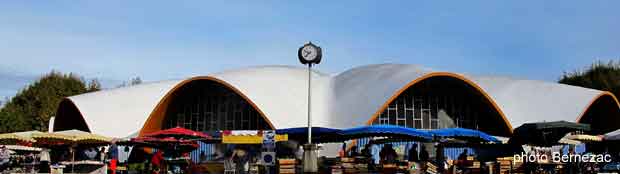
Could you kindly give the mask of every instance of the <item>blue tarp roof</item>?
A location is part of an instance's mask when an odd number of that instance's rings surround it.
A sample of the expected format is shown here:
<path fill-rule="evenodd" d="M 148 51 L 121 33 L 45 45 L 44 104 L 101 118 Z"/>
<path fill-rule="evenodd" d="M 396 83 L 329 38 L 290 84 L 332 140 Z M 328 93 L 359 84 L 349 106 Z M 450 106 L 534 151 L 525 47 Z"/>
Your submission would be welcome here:
<path fill-rule="evenodd" d="M 434 136 L 446 138 L 470 138 L 479 139 L 490 142 L 499 142 L 501 141 L 494 137 L 481 131 L 471 129 L 461 128 L 445 128 L 443 129 L 438 129 L 427 131 L 430 133 Z"/>
<path fill-rule="evenodd" d="M 392 125 L 372 125 L 368 126 L 363 126 L 340 130 L 341 129 L 336 129 L 320 127 L 312 127 L 313 141 L 328 142 L 337 142 L 360 138 L 371 137 L 386 137 L 397 138 L 400 140 L 405 140 L 430 141 L 435 137 L 442 138 L 460 138 L 473 139 L 491 142 L 500 142 L 497 138 L 477 130 L 461 128 L 450 128 L 431 130 L 420 130 L 413 128 L 404 127 Z M 276 134 L 289 134 L 290 137 L 304 138 L 307 134 L 307 127 L 298 127 L 294 128 L 280 129 L 276 130 Z"/>
<path fill-rule="evenodd" d="M 341 133 L 345 139 L 352 139 L 364 137 L 373 137 L 371 136 L 380 137 L 378 136 L 392 137 L 407 138 L 423 140 L 432 140 L 432 135 L 425 131 L 419 130 L 412 128 L 403 127 L 391 125 L 373 125 L 369 126 L 364 126 L 347 129 L 343 129 Z"/>

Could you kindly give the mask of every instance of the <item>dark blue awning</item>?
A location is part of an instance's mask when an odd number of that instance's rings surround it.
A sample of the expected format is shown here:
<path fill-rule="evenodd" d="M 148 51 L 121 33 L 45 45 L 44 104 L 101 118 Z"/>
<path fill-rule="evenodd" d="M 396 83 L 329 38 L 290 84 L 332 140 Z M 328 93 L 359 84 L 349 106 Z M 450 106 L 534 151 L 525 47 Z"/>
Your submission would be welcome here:
<path fill-rule="evenodd" d="M 423 141 L 428 141 L 432 140 L 432 135 L 425 131 L 419 130 L 412 128 L 390 125 L 372 125 L 370 126 L 364 126 L 347 129 L 345 129 L 341 132 L 342 136 L 341 138 L 347 140 L 360 138 L 371 137 L 391 137 L 403 139 L 411 139 Z"/>
<path fill-rule="evenodd" d="M 471 129 L 461 128 L 443 128 L 445 129 L 440 129 L 430 130 L 429 133 L 430 133 L 434 136 L 441 138 L 453 138 L 460 139 L 458 138 L 473 139 L 477 139 L 482 140 L 488 142 L 501 142 L 501 141 L 494 137 L 481 131 Z"/>

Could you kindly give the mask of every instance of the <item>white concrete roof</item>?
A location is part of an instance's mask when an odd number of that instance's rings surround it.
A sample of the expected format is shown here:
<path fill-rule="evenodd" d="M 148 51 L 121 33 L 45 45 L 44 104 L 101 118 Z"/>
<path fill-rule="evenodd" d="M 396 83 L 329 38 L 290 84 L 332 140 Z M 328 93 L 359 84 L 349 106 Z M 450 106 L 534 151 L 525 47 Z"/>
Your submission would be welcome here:
<path fill-rule="evenodd" d="M 358 67 L 333 76 L 313 71 L 312 107 L 313 125 L 337 128 L 346 128 L 365 124 L 385 102 L 412 81 L 439 72 L 414 65 L 392 64 L 381 64 Z M 548 82 L 528 80 L 518 80 L 502 77 L 464 75 L 446 72 L 441 72 L 464 78 L 475 83 L 496 102 L 500 109 L 507 117 L 514 128 L 528 121 L 553 121 L 560 120 L 575 121 L 595 97 L 604 92 L 596 90 Z M 224 81 L 237 89 L 257 106 L 268 118 L 276 128 L 300 127 L 306 125 L 306 114 L 307 72 L 306 68 L 290 66 L 259 66 L 208 74 L 207 76 Z M 101 91 L 69 97 L 83 115 L 91 131 L 98 134 L 117 137 L 123 137 L 139 131 L 161 98 L 183 80 L 172 80 L 144 84 L 128 87 Z"/>
<path fill-rule="evenodd" d="M 68 97 L 78 108 L 92 133 L 108 136 L 117 137 L 125 137 L 138 131 L 142 126 L 144 122 L 162 97 L 175 85 L 181 81 L 177 80 L 148 83 L 128 87 L 104 90 Z"/>

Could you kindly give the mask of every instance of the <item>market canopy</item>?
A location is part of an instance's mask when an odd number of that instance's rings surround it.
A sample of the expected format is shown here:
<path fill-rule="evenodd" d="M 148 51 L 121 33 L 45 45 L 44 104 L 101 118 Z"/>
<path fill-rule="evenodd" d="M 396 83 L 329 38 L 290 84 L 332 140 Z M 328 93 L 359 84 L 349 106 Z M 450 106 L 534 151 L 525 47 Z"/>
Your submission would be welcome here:
<path fill-rule="evenodd" d="M 569 134 L 571 135 L 566 135 L 565 138 L 578 141 L 585 142 L 599 142 L 603 140 L 603 137 L 601 136 L 590 135 L 582 134 Z"/>
<path fill-rule="evenodd" d="M 27 146 L 19 145 L 5 145 L 6 148 L 10 150 L 17 151 L 29 151 L 36 152 L 41 151 L 41 148 Z"/>
<path fill-rule="evenodd" d="M 547 147 L 558 144 L 560 139 L 561 139 L 567 134 L 571 132 L 580 131 L 585 132 L 590 130 L 590 125 L 586 124 L 576 123 L 564 121 L 557 121 L 553 122 L 549 122 L 527 123 L 520 126 L 516 128 L 513 132 L 513 137 L 509 141 L 509 143 L 518 144 L 524 144 Z"/>
<path fill-rule="evenodd" d="M 0 144 L 7 145 L 27 145 L 36 142 L 36 140 L 29 136 L 24 135 L 22 134 L 26 132 L 18 132 L 14 133 L 8 133 L 0 134 Z M 27 131 L 30 132 L 32 131 Z"/>
<path fill-rule="evenodd" d="M 620 129 L 619 129 L 617 130 L 616 130 L 612 132 L 610 132 L 604 135 L 603 139 L 607 141 L 620 141 Z"/>
<path fill-rule="evenodd" d="M 153 137 L 138 137 L 136 138 L 131 138 L 130 140 L 122 141 L 115 143 L 118 145 L 127 145 L 137 147 L 149 147 L 167 150 L 177 150 L 183 152 L 187 152 L 192 151 L 198 148 L 199 146 L 197 142 L 193 140 L 185 140 L 179 139 L 172 137 L 161 138 Z"/>
<path fill-rule="evenodd" d="M 481 131 L 471 129 L 461 128 L 443 128 L 445 129 L 440 129 L 430 130 L 429 133 L 430 133 L 434 136 L 440 138 L 450 138 L 473 141 L 474 140 L 480 142 L 480 141 L 489 142 L 500 143 L 501 141 L 494 137 Z"/>
<path fill-rule="evenodd" d="M 167 129 L 154 132 L 143 135 L 146 137 L 156 137 L 160 138 L 169 137 L 174 137 L 180 139 L 185 139 L 200 140 L 204 141 L 211 140 L 211 136 L 208 135 L 204 133 L 187 129 L 180 127 L 174 127 L 176 128 Z"/>
<path fill-rule="evenodd" d="M 385 137 L 412 140 L 424 141 L 428 141 L 432 140 L 432 134 L 425 131 L 417 130 L 417 129 L 398 126 L 392 125 L 372 125 L 368 126 L 364 126 L 347 129 L 342 130 L 341 133 L 343 135 L 334 138 L 338 140 L 343 141 L 354 139 L 372 137 Z"/>
<path fill-rule="evenodd" d="M 107 144 L 111 142 L 113 138 L 87 132 L 79 130 L 73 129 L 72 130 L 68 130 L 55 132 L 53 133 L 63 135 L 72 138 L 72 143 L 81 144 Z"/>

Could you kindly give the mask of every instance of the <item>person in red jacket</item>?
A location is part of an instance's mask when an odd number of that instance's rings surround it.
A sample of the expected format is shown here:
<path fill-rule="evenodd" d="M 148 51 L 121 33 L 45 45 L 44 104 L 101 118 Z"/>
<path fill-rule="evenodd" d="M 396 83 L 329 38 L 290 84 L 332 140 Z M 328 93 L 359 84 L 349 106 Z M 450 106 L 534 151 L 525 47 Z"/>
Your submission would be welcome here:
<path fill-rule="evenodd" d="M 163 159 L 163 155 L 161 151 L 157 151 L 152 157 L 151 161 L 153 170 L 153 174 L 158 174 L 160 171 L 162 164 Z"/>

